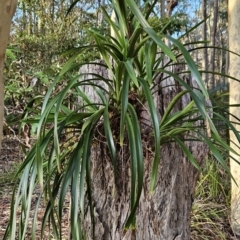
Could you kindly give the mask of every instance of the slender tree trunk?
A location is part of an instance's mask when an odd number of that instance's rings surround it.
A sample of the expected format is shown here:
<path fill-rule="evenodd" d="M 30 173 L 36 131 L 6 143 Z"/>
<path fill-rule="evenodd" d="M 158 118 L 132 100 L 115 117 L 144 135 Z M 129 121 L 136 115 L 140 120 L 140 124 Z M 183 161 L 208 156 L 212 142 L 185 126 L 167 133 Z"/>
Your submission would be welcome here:
<path fill-rule="evenodd" d="M 202 62 L 203 71 L 208 71 L 208 56 L 207 47 L 207 43 L 205 42 L 204 44 Z M 202 18 L 205 19 L 207 18 L 207 0 L 203 0 L 202 3 Z M 207 41 L 207 23 L 205 20 L 202 26 L 202 35 L 203 41 Z M 203 79 L 207 87 L 208 83 L 208 73 L 204 73 L 203 75 Z"/>
<path fill-rule="evenodd" d="M 215 47 L 216 43 L 216 35 L 217 29 L 218 11 L 218 0 L 214 0 L 213 18 L 213 24 L 211 34 L 211 45 Z M 215 48 L 212 48 L 210 58 L 210 63 L 209 70 L 213 72 L 214 72 L 215 68 L 215 55 L 216 51 Z M 215 81 L 214 74 L 210 74 L 209 85 L 209 89 L 211 89 L 215 87 Z"/>
<path fill-rule="evenodd" d="M 238 187 L 232 179 L 231 204 L 231 223 L 232 229 L 235 234 L 240 235 L 240 188 L 239 190 L 240 182 L 240 167 L 238 163 L 231 159 L 230 162 L 231 172 L 233 177 L 238 185 Z M 229 18 L 229 46 L 230 50 L 240 55 L 240 0 L 229 0 L 228 4 Z M 240 79 L 240 57 L 230 53 L 229 64 L 229 73 L 232 77 Z M 229 79 L 230 89 L 230 104 L 240 104 L 240 86 L 239 82 L 231 79 Z M 234 122 L 239 122 L 240 114 L 239 107 L 230 107 L 230 120 Z M 230 132 L 230 145 L 233 149 L 239 153 L 239 143 L 233 132 Z M 240 157 L 232 153 L 229 154 L 238 161 L 240 161 Z M 233 124 L 237 131 L 240 131 L 240 126 L 237 124 Z M 234 115 L 235 117 L 231 116 Z"/>
<path fill-rule="evenodd" d="M 165 0 L 161 0 L 160 3 L 160 13 L 162 18 L 165 17 Z"/>
<path fill-rule="evenodd" d="M 0 3 L 0 147 L 1 149 L 2 132 L 3 128 L 4 108 L 4 86 L 3 71 L 5 55 L 6 48 L 8 43 L 10 30 L 11 20 L 16 9 L 17 4 L 17 0 L 1 0 Z"/>
<path fill-rule="evenodd" d="M 34 3 L 33 5 L 31 1 L 29 4 L 28 2 L 27 10 L 28 8 L 27 12 L 28 20 L 28 25 L 27 32 L 29 36 L 33 34 L 35 32 L 37 32 L 37 27 L 34 25 L 36 24 L 32 14 L 34 14 L 32 10 L 32 8 L 35 8 Z"/>
<path fill-rule="evenodd" d="M 27 23 L 26 25 L 27 21 L 26 10 L 26 6 L 25 2 L 20 3 L 22 4 L 22 8 L 23 14 L 22 12 L 23 16 L 23 19 L 22 32 L 26 29 Z"/>

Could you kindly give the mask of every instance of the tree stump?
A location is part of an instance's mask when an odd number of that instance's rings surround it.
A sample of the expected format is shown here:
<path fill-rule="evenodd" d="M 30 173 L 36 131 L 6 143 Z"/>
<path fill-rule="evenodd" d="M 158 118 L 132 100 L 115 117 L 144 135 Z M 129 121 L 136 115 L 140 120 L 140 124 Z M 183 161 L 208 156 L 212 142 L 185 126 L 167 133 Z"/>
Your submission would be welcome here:
<path fill-rule="evenodd" d="M 191 211 L 196 183 L 199 173 L 197 169 L 193 166 L 176 143 L 172 142 L 159 147 L 161 152 L 157 183 L 155 190 L 151 195 L 150 190 L 150 182 L 153 160 L 153 140 L 148 134 L 147 128 L 142 135 L 143 141 L 143 150 L 145 155 L 144 164 L 144 186 L 140 200 L 136 218 L 136 229 L 124 230 L 124 224 L 130 212 L 130 156 L 127 141 L 122 148 L 116 143 L 118 151 L 118 162 L 116 184 L 114 180 L 113 168 L 106 143 L 106 140 L 96 133 L 95 137 L 96 141 L 91 150 L 91 170 L 93 193 L 93 200 L 95 224 L 95 238 L 99 240 L 128 240 L 132 239 L 141 240 L 157 240 L 162 239 L 171 240 L 186 240 L 190 239 L 190 225 Z M 159 121 L 172 98 L 183 89 L 176 80 L 170 77 L 162 81 L 160 75 L 157 81 L 159 82 L 154 89 L 154 100 L 159 113 Z M 187 142 L 186 145 L 195 157 L 199 165 L 203 165 L 208 150 L 205 144 L 201 142 Z M 182 110 L 191 100 L 189 95 L 184 95 L 174 108 L 174 112 Z M 81 73 L 89 71 L 91 73 L 97 70 L 98 74 L 101 70 L 104 76 L 108 75 L 106 67 L 99 71 L 99 68 L 89 66 L 85 66 L 80 69 Z M 87 231 L 87 235 L 91 240 L 91 223 L 90 212 L 87 211 L 85 224 Z M 140 121 L 149 122 L 149 126 L 151 126 L 149 115 L 147 110 L 143 109 L 141 116 Z M 185 76 L 185 80 L 195 86 L 194 80 Z M 85 86 L 85 94 L 90 93 L 92 98 L 92 91 Z M 119 126 L 111 125 L 112 129 L 119 128 Z M 185 136 L 180 136 L 183 141 Z M 197 125 L 202 123 L 196 122 Z"/>

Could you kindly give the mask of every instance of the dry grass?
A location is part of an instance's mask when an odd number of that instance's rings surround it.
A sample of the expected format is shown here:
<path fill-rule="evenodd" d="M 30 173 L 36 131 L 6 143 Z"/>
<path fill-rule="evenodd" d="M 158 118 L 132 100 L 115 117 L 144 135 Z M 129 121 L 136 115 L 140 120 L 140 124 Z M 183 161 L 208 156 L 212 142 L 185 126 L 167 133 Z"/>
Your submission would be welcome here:
<path fill-rule="evenodd" d="M 230 182 L 230 178 L 221 168 L 218 163 L 211 159 L 209 159 L 206 164 L 205 169 L 201 175 L 197 186 L 195 195 L 195 199 L 192 210 L 191 231 L 191 240 L 234 240 L 239 239 L 233 235 L 230 225 Z"/>

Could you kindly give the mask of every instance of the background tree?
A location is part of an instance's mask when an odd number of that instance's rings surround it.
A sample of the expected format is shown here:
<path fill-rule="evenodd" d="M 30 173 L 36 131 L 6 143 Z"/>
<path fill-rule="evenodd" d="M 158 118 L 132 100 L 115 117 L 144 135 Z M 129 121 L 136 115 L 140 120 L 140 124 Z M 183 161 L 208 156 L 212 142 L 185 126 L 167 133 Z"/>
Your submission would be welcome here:
<path fill-rule="evenodd" d="M 239 188 L 240 182 L 239 165 L 240 159 L 237 154 L 230 153 L 233 158 L 230 162 L 231 170 L 232 175 L 236 182 L 236 183 L 232 180 L 231 205 L 231 220 L 232 228 L 236 235 L 240 235 L 240 190 Z M 240 6 L 240 2 L 236 0 L 228 0 L 229 20 L 229 46 L 230 50 L 237 54 L 240 54 L 240 30 L 239 32 L 240 24 L 240 17 L 239 12 Z M 238 124 L 237 124 L 240 118 L 239 103 L 240 105 L 240 89 L 239 80 L 237 81 L 230 78 L 230 114 L 231 112 L 230 118 L 231 122 L 235 125 L 235 128 L 239 131 L 240 129 Z M 240 57 L 230 52 L 229 70 L 229 74 L 236 79 L 240 79 L 240 72 L 239 67 L 240 61 Z M 237 153 L 239 153 L 238 144 L 239 146 L 239 141 L 236 137 L 232 131 L 230 131 L 230 144 L 232 148 L 236 150 Z"/>
<path fill-rule="evenodd" d="M 203 78 L 205 82 L 208 82 L 208 72 L 207 74 L 208 68 L 208 57 L 207 40 L 207 21 L 205 20 L 202 25 L 202 37 L 203 41 L 205 41 L 202 55 L 203 55 L 202 59 L 202 63 L 203 69 L 207 72 L 203 74 Z M 207 19 L 207 0 L 203 0 L 202 3 L 202 19 Z"/>
<path fill-rule="evenodd" d="M 218 0 L 214 0 L 213 9 L 213 18 L 212 22 L 213 22 L 211 30 L 211 37 L 210 35 L 211 41 L 211 45 L 215 47 L 216 45 L 216 40 L 217 36 L 216 35 L 217 31 L 218 19 L 218 10 L 219 12 L 218 5 Z M 214 72 L 215 68 L 215 58 L 216 52 L 215 48 L 212 48 L 211 51 L 209 65 L 209 70 L 212 72 Z M 209 82 L 208 84 L 210 89 L 212 89 L 215 84 L 215 76 L 214 74 L 210 74 Z"/>
<path fill-rule="evenodd" d="M 3 128 L 4 110 L 4 85 L 3 70 L 6 50 L 9 38 L 11 21 L 16 9 L 17 4 L 17 0 L 13 0 L 9 1 L 8 0 L 4 0 L 0 2 L 0 150 L 1 148 L 1 144 Z"/>

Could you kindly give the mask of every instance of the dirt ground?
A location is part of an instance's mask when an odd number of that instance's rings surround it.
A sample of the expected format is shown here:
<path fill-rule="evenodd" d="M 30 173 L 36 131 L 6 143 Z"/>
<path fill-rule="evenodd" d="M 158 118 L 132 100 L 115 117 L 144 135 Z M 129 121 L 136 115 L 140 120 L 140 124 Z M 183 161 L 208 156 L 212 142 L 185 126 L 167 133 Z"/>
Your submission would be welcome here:
<path fill-rule="evenodd" d="M 2 149 L 0 152 L 0 239 L 2 239 L 8 223 L 9 217 L 11 198 L 14 182 L 10 181 L 13 180 L 14 169 L 13 169 L 16 164 L 22 162 L 24 155 L 21 153 L 19 141 L 16 138 L 12 137 L 5 137 L 3 140 L 2 145 Z"/>
<path fill-rule="evenodd" d="M 10 208 L 12 193 L 14 185 L 13 177 L 16 173 L 16 169 L 19 164 L 23 161 L 24 157 L 20 144 L 16 137 L 4 137 L 2 144 L 2 149 L 0 152 L 0 239 L 3 239 L 4 234 L 8 224 L 10 213 Z M 69 239 L 68 235 L 69 223 L 69 211 L 68 213 L 69 205 L 69 201 L 66 201 L 65 204 L 66 207 L 63 214 L 62 229 L 62 233 L 63 239 Z M 42 202 L 38 211 L 36 233 L 36 240 L 42 239 L 40 237 L 41 221 L 44 215 L 44 210 L 45 206 Z M 33 217 L 35 206 L 36 201 L 39 194 L 39 189 L 36 189 L 36 192 L 34 194 L 33 199 L 29 221 L 28 229 L 31 233 L 31 221 Z M 46 226 L 43 239 L 55 239 L 52 235 L 49 236 L 49 230 L 48 226 Z M 24 238 L 26 239 L 33 239 L 29 233 L 29 237 Z"/>

